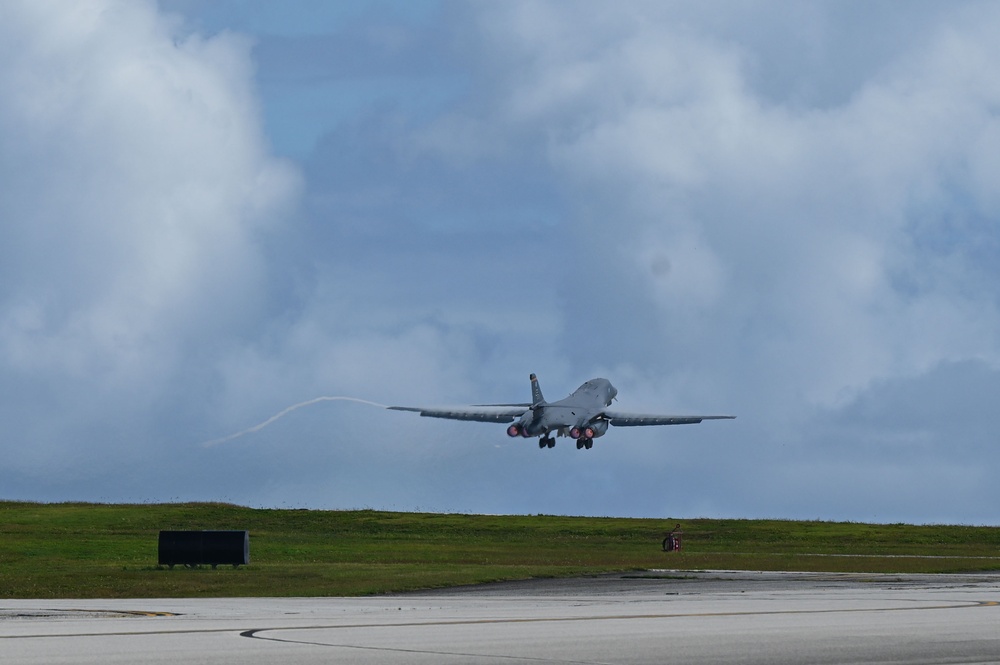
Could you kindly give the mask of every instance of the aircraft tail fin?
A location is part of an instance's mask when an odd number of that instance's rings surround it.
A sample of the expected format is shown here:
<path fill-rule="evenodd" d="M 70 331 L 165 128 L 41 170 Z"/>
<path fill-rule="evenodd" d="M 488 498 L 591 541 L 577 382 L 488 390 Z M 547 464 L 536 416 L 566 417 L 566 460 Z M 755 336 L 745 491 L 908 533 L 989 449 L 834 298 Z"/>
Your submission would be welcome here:
<path fill-rule="evenodd" d="M 545 401 L 540 388 L 537 377 L 533 372 L 530 375 L 532 398 L 531 406 L 532 408 L 545 403 Z"/>

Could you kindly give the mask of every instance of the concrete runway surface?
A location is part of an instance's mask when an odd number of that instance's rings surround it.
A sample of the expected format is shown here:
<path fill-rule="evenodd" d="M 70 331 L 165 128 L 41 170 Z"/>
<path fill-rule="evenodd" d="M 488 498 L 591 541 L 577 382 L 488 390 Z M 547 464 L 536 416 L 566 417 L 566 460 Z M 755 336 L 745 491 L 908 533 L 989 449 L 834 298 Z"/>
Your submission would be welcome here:
<path fill-rule="evenodd" d="M 1000 574 L 936 575 L 893 575 L 660 571 L 572 579 L 505 583 L 430 592 L 357 598 L 148 599 L 144 600 L 0 600 L 0 661 L 5 665 L 67 663 L 359 663 L 769 663 L 1000 663 Z"/>

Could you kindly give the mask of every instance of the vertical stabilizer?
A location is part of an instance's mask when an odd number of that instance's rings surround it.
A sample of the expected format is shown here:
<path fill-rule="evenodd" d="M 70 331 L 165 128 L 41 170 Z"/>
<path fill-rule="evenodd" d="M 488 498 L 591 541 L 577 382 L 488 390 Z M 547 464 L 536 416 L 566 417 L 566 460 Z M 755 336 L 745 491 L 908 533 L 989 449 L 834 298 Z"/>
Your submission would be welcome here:
<path fill-rule="evenodd" d="M 545 401 L 540 388 L 537 377 L 533 372 L 530 376 L 532 398 L 532 402 L 531 404 L 532 408 L 545 403 Z"/>

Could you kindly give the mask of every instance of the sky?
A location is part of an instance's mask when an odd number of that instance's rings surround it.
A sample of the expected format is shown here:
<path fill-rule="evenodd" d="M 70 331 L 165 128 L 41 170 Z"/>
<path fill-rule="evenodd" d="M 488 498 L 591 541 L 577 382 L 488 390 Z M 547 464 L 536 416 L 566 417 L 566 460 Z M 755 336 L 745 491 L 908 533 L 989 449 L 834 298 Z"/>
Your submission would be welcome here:
<path fill-rule="evenodd" d="M 0 499 L 41 501 L 223 501 L 265 507 L 682 518 L 726 517 L 1000 525 L 1000 73 L 1000 5 L 990 2 L 853 1 L 555 2 L 136 0 L 10 0 L 0 13 Z M 613 429 L 586 452 L 562 438 L 551 451 L 505 435 L 504 426 L 429 419 L 376 406 L 526 402 L 533 371 L 550 401 L 596 376 L 612 380 L 624 411 L 736 415 L 738 419 L 687 426 Z M 322 397 L 350 397 L 375 403 L 321 399 L 235 438 L 286 409 Z"/>

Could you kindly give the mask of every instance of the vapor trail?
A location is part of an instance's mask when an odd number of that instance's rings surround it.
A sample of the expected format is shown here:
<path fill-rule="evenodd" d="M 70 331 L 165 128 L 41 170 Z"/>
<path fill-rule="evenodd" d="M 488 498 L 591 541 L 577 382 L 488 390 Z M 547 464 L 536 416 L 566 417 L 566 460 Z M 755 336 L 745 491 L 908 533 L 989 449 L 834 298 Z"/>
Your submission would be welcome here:
<path fill-rule="evenodd" d="M 371 401 L 358 398 L 342 396 L 321 396 L 288 407 L 260 423 L 251 427 L 228 436 L 207 441 L 202 444 L 205 447 L 212 447 L 261 430 L 286 415 L 298 409 L 321 402 L 328 401 L 348 401 L 360 403 L 382 408 L 389 408 L 385 405 Z"/>

